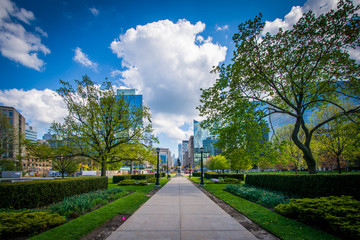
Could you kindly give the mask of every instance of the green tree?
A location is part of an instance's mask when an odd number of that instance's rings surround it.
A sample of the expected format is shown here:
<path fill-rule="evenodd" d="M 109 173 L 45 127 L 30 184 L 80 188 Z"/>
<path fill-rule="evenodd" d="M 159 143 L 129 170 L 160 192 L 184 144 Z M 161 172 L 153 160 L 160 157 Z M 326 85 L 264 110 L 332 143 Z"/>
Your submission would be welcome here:
<path fill-rule="evenodd" d="M 82 81 L 76 81 L 77 86 L 76 91 L 68 82 L 60 81 L 62 87 L 56 91 L 62 97 L 67 107 L 69 114 L 65 119 L 63 123 L 54 123 L 51 128 L 54 133 L 72 144 L 72 156 L 84 156 L 98 163 L 101 167 L 101 176 L 106 176 L 107 165 L 129 160 L 128 156 L 123 151 L 125 145 L 137 143 L 142 143 L 145 147 L 145 142 L 156 141 L 152 133 L 149 109 L 145 105 L 141 108 L 130 104 L 130 99 L 125 96 L 117 96 L 111 86 L 111 82 L 106 82 L 101 86 L 97 85 L 93 82 L 85 74 Z"/>
<path fill-rule="evenodd" d="M 339 1 L 338 8 L 318 17 L 310 11 L 302 16 L 292 29 L 284 31 L 280 28 L 278 33 L 272 35 L 267 32 L 265 36 L 261 35 L 265 24 L 261 19 L 261 14 L 253 20 L 248 21 L 239 25 L 239 32 L 233 36 L 236 47 L 232 64 L 214 69 L 220 73 L 219 78 L 213 86 L 203 91 L 202 98 L 203 105 L 217 98 L 222 99 L 217 105 L 209 106 L 208 115 L 215 114 L 217 109 L 221 108 L 223 103 L 245 98 L 251 101 L 258 101 L 268 106 L 268 115 L 277 114 L 284 114 L 293 118 L 295 125 L 292 135 L 292 140 L 302 151 L 310 174 L 316 174 L 316 162 L 311 149 L 311 141 L 314 133 L 324 125 L 341 115 L 349 115 L 360 111 L 360 107 L 356 106 L 352 109 L 346 109 L 336 101 L 340 96 L 349 99 L 359 99 L 360 83 L 359 76 L 360 70 L 359 65 L 349 55 L 348 50 L 360 46 L 360 19 L 357 13 L 360 7 L 353 5 L 351 1 Z M 310 128 L 304 115 L 329 104 L 339 108 L 338 113 Z M 305 140 L 301 141 L 298 136 L 301 129 L 305 135 Z"/>
<path fill-rule="evenodd" d="M 214 156 L 209 159 L 206 164 L 207 168 L 209 168 L 211 170 L 220 170 L 224 173 L 225 170 L 229 169 L 229 161 L 225 158 L 227 157 L 220 155 L 216 155 L 218 156 Z"/>
<path fill-rule="evenodd" d="M 344 160 L 344 152 L 350 150 L 353 146 L 353 137 L 354 130 L 355 129 L 351 128 L 350 121 L 346 116 L 342 116 L 335 119 L 322 126 L 321 128 L 317 129 L 316 135 L 316 139 L 320 146 L 321 152 L 326 153 L 326 157 L 334 156 L 336 160 L 338 171 L 341 175 L 341 161 Z M 339 110 L 338 108 L 331 105 L 329 105 L 316 112 L 315 117 L 315 122 L 321 122 L 327 119 L 331 116 L 338 114 Z M 351 106 L 347 105 L 347 108 L 354 108 Z"/>
<path fill-rule="evenodd" d="M 9 121 L 6 115 L 1 112 L 0 113 L 0 168 L 10 171 L 15 170 L 16 168 L 14 161 L 10 160 L 9 157 L 10 153 L 14 154 L 13 151 L 13 147 L 15 138 L 14 134 L 13 127 L 9 122 Z"/>

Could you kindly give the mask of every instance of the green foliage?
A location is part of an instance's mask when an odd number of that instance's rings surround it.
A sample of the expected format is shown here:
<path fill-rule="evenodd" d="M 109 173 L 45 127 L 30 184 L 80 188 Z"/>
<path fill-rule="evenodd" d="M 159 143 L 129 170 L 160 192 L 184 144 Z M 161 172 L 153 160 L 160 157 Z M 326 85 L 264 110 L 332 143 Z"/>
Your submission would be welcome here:
<path fill-rule="evenodd" d="M 246 184 L 258 187 L 265 188 L 272 190 L 292 193 L 300 196 L 307 197 L 333 196 L 348 195 L 354 196 L 356 199 L 360 199 L 360 175 L 356 174 L 336 175 L 320 174 L 322 175 L 286 175 L 264 174 L 247 174 L 245 181 Z"/>
<path fill-rule="evenodd" d="M 61 140 L 71 144 L 71 148 L 67 149 L 69 154 L 73 156 L 84 156 L 98 163 L 101 167 L 101 175 L 106 177 L 107 164 L 115 164 L 124 161 L 134 160 L 139 161 L 145 148 L 140 147 L 142 142 L 153 141 L 157 141 L 152 132 L 151 117 L 148 107 L 131 106 L 127 96 L 117 96 L 112 87 L 111 82 L 107 81 L 100 87 L 85 75 L 81 81 L 76 80 L 76 89 L 74 89 L 70 83 L 60 80 L 61 87 L 57 90 L 58 94 L 62 97 L 67 107 L 69 114 L 62 123 L 53 123 L 51 127 L 52 132 Z"/>
<path fill-rule="evenodd" d="M 3 238 L 14 237 L 28 235 L 33 235 L 42 232 L 59 225 L 63 224 L 67 220 L 58 214 L 50 214 L 46 212 L 34 212 L 24 211 L 22 212 L 16 212 L 6 213 L 4 212 L 0 213 L 0 237 Z"/>
<path fill-rule="evenodd" d="M 229 192 L 244 198 L 251 201 L 262 205 L 269 208 L 273 208 L 278 205 L 280 204 L 289 203 L 290 201 L 291 196 L 285 194 L 280 192 L 272 191 L 267 190 L 246 185 L 226 185 L 224 189 L 225 190 Z"/>
<path fill-rule="evenodd" d="M 307 198 L 301 199 L 292 199 L 290 203 L 286 204 L 281 204 L 274 209 L 281 214 L 288 217 L 297 219 L 300 221 L 310 225 L 315 225 L 326 229 L 330 229 L 335 232 L 340 234 L 346 238 L 351 239 L 360 239 L 360 202 L 348 196 L 335 197 L 334 195 L 329 197 L 324 197 L 312 199 Z"/>
<path fill-rule="evenodd" d="M 17 209 L 26 208 L 34 208 L 51 204 L 63 200 L 63 198 L 92 191 L 108 188 L 108 181 L 107 177 L 91 177 L 87 178 L 74 178 L 51 180 L 41 180 L 11 183 L 6 183 L 0 184 L 0 195 L 2 196 L 0 199 L 0 208 L 13 208 Z"/>
<path fill-rule="evenodd" d="M 229 169 L 229 161 L 225 158 L 227 157 L 220 155 L 216 155 L 218 156 L 211 157 L 207 163 L 207 168 L 208 168 L 212 170 L 221 170 L 223 171 Z"/>
<path fill-rule="evenodd" d="M 155 178 L 155 174 L 132 174 L 134 175 L 126 174 L 128 175 L 123 175 L 113 176 L 113 183 L 117 183 L 123 180 L 129 179 L 140 180 L 147 180 L 153 178 Z"/>
<path fill-rule="evenodd" d="M 113 196 L 124 191 L 123 189 L 119 188 L 113 188 L 113 189 L 101 191 L 96 191 L 83 194 L 75 196 L 64 198 L 64 200 L 58 203 L 50 205 L 49 209 L 51 213 L 57 213 L 63 216 L 68 217 L 74 215 L 79 215 L 84 213 L 92 209 L 98 205 L 103 205 L 107 204 L 109 199 L 113 199 Z"/>
<path fill-rule="evenodd" d="M 233 178 L 238 179 L 242 181 L 244 181 L 244 174 L 221 174 L 209 172 L 205 173 L 204 172 L 204 177 L 207 178 L 217 178 L 217 179 L 221 177 L 222 178 Z M 199 176 L 200 178 L 200 175 Z"/>
<path fill-rule="evenodd" d="M 136 185 L 143 186 L 147 185 L 147 181 L 146 180 L 140 181 L 142 180 L 129 179 L 125 179 L 127 180 L 123 180 L 117 183 L 119 184 L 116 185 L 120 186 L 129 185 Z"/>

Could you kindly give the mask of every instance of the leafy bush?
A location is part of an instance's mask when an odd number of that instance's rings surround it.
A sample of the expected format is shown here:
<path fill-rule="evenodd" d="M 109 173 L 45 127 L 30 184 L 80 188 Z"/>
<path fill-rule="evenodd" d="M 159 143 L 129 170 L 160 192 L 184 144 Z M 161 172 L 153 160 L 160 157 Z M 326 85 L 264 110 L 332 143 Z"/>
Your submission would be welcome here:
<path fill-rule="evenodd" d="M 352 196 L 356 199 L 360 200 L 360 175 L 356 174 L 332 175 L 286 175 L 264 174 L 252 174 L 250 175 L 246 175 L 246 184 L 263 188 L 296 194 L 303 197 L 312 197 L 333 196 L 348 195 Z"/>
<path fill-rule="evenodd" d="M 150 183 L 156 183 L 156 180 L 158 179 L 154 178 L 150 178 L 152 179 L 148 179 L 147 182 Z"/>
<path fill-rule="evenodd" d="M 147 180 L 153 178 L 155 178 L 155 174 L 132 174 L 134 175 L 127 174 L 129 175 L 125 175 L 113 176 L 113 183 L 117 183 L 121 181 L 129 179 L 140 180 Z"/>
<path fill-rule="evenodd" d="M 34 235 L 47 230 L 56 226 L 63 224 L 67 220 L 58 214 L 52 214 L 45 212 L 34 212 L 24 211 L 22 212 L 16 212 L 8 213 L 4 212 L 0 213 L 0 238 L 14 237 L 28 235 Z"/>
<path fill-rule="evenodd" d="M 307 224 L 313 224 L 323 228 L 330 229 L 350 239 L 360 239 L 360 201 L 355 200 L 352 196 L 331 196 L 329 197 L 323 197 L 311 199 L 307 198 L 301 199 L 291 199 L 291 202 L 287 204 L 281 204 L 275 208 L 275 211 L 287 217 L 295 218 Z"/>
<path fill-rule="evenodd" d="M 243 181 L 241 179 L 231 178 L 226 178 L 220 183 L 227 184 L 239 184 Z"/>
<path fill-rule="evenodd" d="M 291 196 L 289 196 L 283 193 L 279 192 L 271 191 L 264 189 L 254 187 L 245 185 L 226 185 L 224 189 L 225 190 L 235 195 L 237 195 L 248 200 L 262 205 L 269 208 L 272 208 L 282 203 L 286 203 L 290 202 L 290 200 Z"/>
<path fill-rule="evenodd" d="M 119 188 L 108 189 L 110 190 L 101 191 L 97 191 L 84 194 L 65 198 L 64 200 L 56 204 L 50 205 L 49 209 L 51 213 L 57 213 L 63 216 L 68 217 L 74 215 L 75 212 L 77 216 L 78 215 L 84 213 L 92 209 L 99 204 L 103 205 L 107 204 L 108 200 L 113 199 L 113 196 L 124 191 L 123 189 Z"/>
<path fill-rule="evenodd" d="M 0 184 L 0 208 L 13 208 L 17 209 L 28 208 L 35 208 L 48 205 L 52 203 L 61 201 L 65 197 L 69 197 L 74 195 L 108 188 L 108 179 L 105 177 L 80 177 L 78 178 L 71 178 L 56 180 L 41 180 L 11 183 L 6 183 Z"/>
<path fill-rule="evenodd" d="M 192 176 L 197 177 L 201 177 L 201 172 L 195 172 L 197 173 L 192 173 Z"/>
<path fill-rule="evenodd" d="M 243 181 L 244 181 L 244 174 L 221 174 L 209 172 L 205 173 L 204 172 L 204 177 L 207 178 L 232 178 L 239 179 Z"/>
<path fill-rule="evenodd" d="M 143 186 L 147 185 L 147 181 L 146 180 L 144 181 L 139 181 L 132 179 L 125 179 L 127 180 L 120 181 L 117 185 L 121 186 L 128 185 L 136 185 Z"/>

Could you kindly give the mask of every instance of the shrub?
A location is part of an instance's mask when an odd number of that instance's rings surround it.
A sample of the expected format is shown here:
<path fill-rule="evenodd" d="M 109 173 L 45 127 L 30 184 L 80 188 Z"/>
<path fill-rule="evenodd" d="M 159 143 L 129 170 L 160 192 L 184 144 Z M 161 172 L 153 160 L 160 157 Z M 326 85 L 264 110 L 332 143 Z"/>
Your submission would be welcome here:
<path fill-rule="evenodd" d="M 204 173 L 204 177 L 207 178 L 230 178 L 241 179 L 239 180 L 244 181 L 244 174 L 221 174 L 209 172 L 208 173 Z"/>
<path fill-rule="evenodd" d="M 291 199 L 291 202 L 287 204 L 281 204 L 275 208 L 275 210 L 286 217 L 295 218 L 307 224 L 311 224 L 328 229 L 341 234 L 350 239 L 360 239 L 360 201 L 355 200 L 352 196 L 331 196 L 329 197 L 323 197 L 311 199 L 307 198 L 301 199 Z"/>
<path fill-rule="evenodd" d="M 313 197 L 332 196 L 349 195 L 354 197 L 360 201 L 360 175 L 356 174 L 332 175 L 287 175 L 261 174 L 255 174 L 253 175 L 246 175 L 246 184 L 258 187 L 285 192 L 293 193 L 305 197 Z"/>
<path fill-rule="evenodd" d="M 136 185 L 143 186 L 147 185 L 147 181 L 146 180 L 144 181 L 139 181 L 132 179 L 125 179 L 127 180 L 120 181 L 117 185 L 121 186 L 128 185 Z"/>
<path fill-rule="evenodd" d="M 192 173 L 192 176 L 197 177 L 201 177 L 201 172 L 195 172 L 197 173 Z"/>
<path fill-rule="evenodd" d="M 131 179 L 131 175 L 116 175 L 118 176 L 113 176 L 113 182 L 114 184 L 127 179 Z"/>
<path fill-rule="evenodd" d="M 35 208 L 48 205 L 52 203 L 60 201 L 67 197 L 92 191 L 108 188 L 108 179 L 105 177 L 90 177 L 86 178 L 80 177 L 82 178 L 71 178 L 56 180 L 41 180 L 12 183 L 6 183 L 0 184 L 0 208 L 13 208 L 17 209 L 26 208 Z"/>
<path fill-rule="evenodd" d="M 69 217 L 75 213 L 78 215 L 90 210 L 95 206 L 100 204 L 105 205 L 108 199 L 112 199 L 112 197 L 118 193 L 123 192 L 123 189 L 119 188 L 113 188 L 113 189 L 102 191 L 97 191 L 79 195 L 65 198 L 64 200 L 58 203 L 49 206 L 50 213 L 57 213 L 63 216 Z M 100 201 L 97 199 L 104 200 L 106 201 Z"/>
<path fill-rule="evenodd" d="M 150 178 L 152 179 L 148 179 L 147 182 L 150 183 L 156 183 L 156 180 L 158 179 L 154 178 Z"/>
<path fill-rule="evenodd" d="M 289 196 L 283 193 L 279 192 L 271 191 L 264 189 L 254 187 L 245 185 L 226 185 L 224 190 L 225 190 L 235 195 L 237 195 L 248 200 L 262 205 L 269 208 L 273 208 L 279 204 L 283 203 L 287 203 L 291 201 L 290 200 L 291 196 Z"/>
<path fill-rule="evenodd" d="M 24 211 L 22 212 L 18 212 L 6 213 L 4 212 L 0 213 L 0 238 L 14 237 L 28 235 L 34 235 L 47 230 L 56 226 L 63 224 L 67 220 L 58 214 L 52 214 L 45 212 L 34 212 Z"/>
<path fill-rule="evenodd" d="M 155 174 L 134 174 L 136 175 L 131 175 L 131 179 L 140 180 L 147 180 L 153 178 L 155 178 Z"/>

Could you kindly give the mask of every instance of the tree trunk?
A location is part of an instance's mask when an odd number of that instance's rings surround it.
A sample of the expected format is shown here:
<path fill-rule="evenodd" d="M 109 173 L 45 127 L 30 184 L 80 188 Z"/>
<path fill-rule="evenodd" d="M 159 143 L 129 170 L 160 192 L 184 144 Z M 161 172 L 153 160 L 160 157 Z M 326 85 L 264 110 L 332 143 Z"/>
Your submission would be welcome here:
<path fill-rule="evenodd" d="M 130 160 L 130 175 L 134 174 L 133 173 L 133 162 L 134 161 Z"/>
<path fill-rule="evenodd" d="M 105 160 L 103 159 L 101 163 L 101 175 L 102 177 L 106 177 L 107 165 Z"/>
<path fill-rule="evenodd" d="M 292 139 L 296 146 L 300 147 L 299 148 L 303 153 L 303 157 L 306 163 L 307 163 L 308 169 L 309 174 L 315 174 L 317 173 L 316 168 L 316 162 L 312 154 L 310 146 L 311 136 L 308 132 L 307 134 L 304 128 L 305 134 L 305 144 L 304 144 L 299 140 L 298 136 L 300 129 L 300 125 L 302 120 L 301 118 L 297 118 L 294 129 L 292 133 Z"/>
<path fill-rule="evenodd" d="M 336 160 L 337 158 L 338 172 L 340 175 L 341 173 L 341 168 L 339 155 L 337 155 Z"/>

